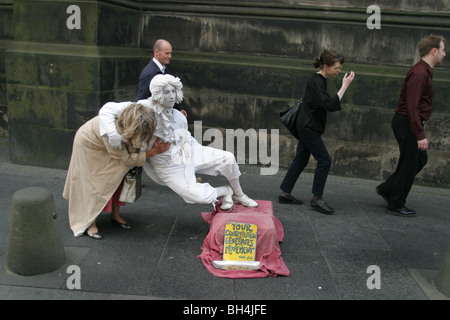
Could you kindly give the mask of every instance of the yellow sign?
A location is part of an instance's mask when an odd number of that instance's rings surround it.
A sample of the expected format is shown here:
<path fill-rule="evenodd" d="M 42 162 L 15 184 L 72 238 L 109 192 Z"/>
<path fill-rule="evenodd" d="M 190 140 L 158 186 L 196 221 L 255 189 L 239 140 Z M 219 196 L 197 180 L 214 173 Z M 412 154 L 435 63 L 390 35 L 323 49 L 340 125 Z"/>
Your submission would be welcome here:
<path fill-rule="evenodd" d="M 257 225 L 254 224 L 238 223 L 231 222 L 226 225 L 224 241 L 224 251 L 223 258 L 224 260 L 241 261 L 255 261 L 257 233 Z"/>

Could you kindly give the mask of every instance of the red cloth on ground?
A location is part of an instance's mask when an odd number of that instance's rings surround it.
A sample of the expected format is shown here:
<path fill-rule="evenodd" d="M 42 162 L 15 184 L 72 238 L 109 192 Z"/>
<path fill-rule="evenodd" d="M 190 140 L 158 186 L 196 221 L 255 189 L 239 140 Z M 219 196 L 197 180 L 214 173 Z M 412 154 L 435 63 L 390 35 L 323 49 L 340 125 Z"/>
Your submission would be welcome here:
<path fill-rule="evenodd" d="M 118 204 L 119 206 L 123 206 L 126 204 L 123 202 L 119 201 L 121 191 L 122 191 L 123 184 L 123 180 L 115 192 L 112 197 L 105 206 L 103 210 L 103 211 L 108 212 L 112 212 L 112 205 L 114 204 Z"/>
<path fill-rule="evenodd" d="M 236 204 L 231 211 L 224 211 L 220 210 L 220 202 L 216 207 L 216 212 L 206 213 L 201 213 L 204 220 L 210 224 L 210 230 L 204 241 L 202 248 L 202 253 L 198 256 L 207 270 L 216 276 L 227 278 L 262 278 L 270 275 L 274 277 L 278 275 L 289 276 L 290 272 L 281 257 L 281 251 L 278 243 L 284 239 L 284 231 L 281 223 L 274 215 L 271 201 L 254 200 L 258 203 L 258 208 L 251 208 Z M 257 239 L 255 261 L 260 261 L 260 270 L 229 270 L 217 269 L 212 265 L 212 261 L 217 260 L 223 260 L 224 240 L 226 224 L 230 222 L 257 224 Z"/>

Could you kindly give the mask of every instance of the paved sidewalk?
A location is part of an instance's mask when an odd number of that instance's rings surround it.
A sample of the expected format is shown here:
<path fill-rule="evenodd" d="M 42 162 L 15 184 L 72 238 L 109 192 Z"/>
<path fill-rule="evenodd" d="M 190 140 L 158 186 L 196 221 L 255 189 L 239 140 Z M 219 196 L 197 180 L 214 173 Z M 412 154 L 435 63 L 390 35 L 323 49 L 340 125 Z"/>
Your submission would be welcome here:
<path fill-rule="evenodd" d="M 101 214 L 97 223 L 105 239 L 98 241 L 85 237 L 74 238 L 68 225 L 67 202 L 61 196 L 67 171 L 10 164 L 7 141 L 0 139 L 0 299 L 149 299 L 290 300 L 306 299 L 343 300 L 363 299 L 412 300 L 447 299 L 435 289 L 432 281 L 443 260 L 450 243 L 450 190 L 413 186 L 407 205 L 416 210 L 418 215 L 412 218 L 403 218 L 384 214 L 384 202 L 375 192 L 374 187 L 380 182 L 330 176 L 325 191 L 326 201 L 336 209 L 335 215 L 324 215 L 311 210 L 309 206 L 312 174 L 304 174 L 292 194 L 306 203 L 301 206 L 282 205 L 276 202 L 284 172 L 271 176 L 259 176 L 257 167 L 241 166 L 241 183 L 245 192 L 255 200 L 272 200 L 275 214 L 284 226 L 285 238 L 281 246 L 282 256 L 291 272 L 289 277 L 271 277 L 259 279 L 228 279 L 215 277 L 206 270 L 198 256 L 210 226 L 200 217 L 200 212 L 212 211 L 211 205 L 189 205 L 167 188 L 157 185 L 145 176 L 143 195 L 136 203 L 121 208 L 122 216 L 132 224 L 132 231 L 121 230 L 111 224 L 107 213 Z M 47 274 L 26 277 L 13 274 L 6 270 L 12 196 L 18 190 L 32 186 L 45 187 L 53 193 L 58 215 L 57 220 L 65 248 L 67 261 L 59 270 Z M 66 282 L 70 274 L 66 272 L 69 265 L 79 266 L 81 273 L 81 290 L 68 290 Z M 367 285 L 368 268 L 373 265 L 379 266 L 381 273 L 381 288 L 370 290 Z M 224 182 L 224 178 L 203 176 L 204 180 L 216 186 Z"/>

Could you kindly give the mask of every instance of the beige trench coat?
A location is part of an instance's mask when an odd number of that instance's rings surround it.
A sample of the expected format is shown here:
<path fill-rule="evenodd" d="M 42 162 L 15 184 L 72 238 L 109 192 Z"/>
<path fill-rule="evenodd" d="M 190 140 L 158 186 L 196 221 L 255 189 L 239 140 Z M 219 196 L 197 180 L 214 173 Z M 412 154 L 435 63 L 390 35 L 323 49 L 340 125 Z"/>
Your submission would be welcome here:
<path fill-rule="evenodd" d="M 90 120 L 80 127 L 75 136 L 71 158 L 67 176 L 63 193 L 63 197 L 69 201 L 68 208 L 70 227 L 76 237 L 83 234 L 101 212 L 112 196 L 120 184 L 128 170 L 134 166 L 143 166 L 145 163 L 145 152 L 133 153 L 129 154 L 126 148 L 116 149 L 110 146 L 107 136 L 100 136 L 99 123 L 98 116 Z"/>

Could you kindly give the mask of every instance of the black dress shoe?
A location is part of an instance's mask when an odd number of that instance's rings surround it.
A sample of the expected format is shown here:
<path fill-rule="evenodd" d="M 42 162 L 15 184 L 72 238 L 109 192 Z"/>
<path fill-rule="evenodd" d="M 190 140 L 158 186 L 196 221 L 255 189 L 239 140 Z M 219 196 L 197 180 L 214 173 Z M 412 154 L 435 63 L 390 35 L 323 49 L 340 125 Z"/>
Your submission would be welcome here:
<path fill-rule="evenodd" d="M 278 200 L 279 203 L 285 204 L 302 205 L 303 203 L 303 201 L 297 199 L 292 196 L 293 195 L 285 196 L 279 195 Z"/>
<path fill-rule="evenodd" d="M 334 212 L 334 208 L 333 208 L 326 204 L 324 200 L 320 198 L 318 199 L 313 198 L 310 203 L 310 205 L 312 209 L 325 214 L 331 214 Z"/>
<path fill-rule="evenodd" d="M 394 209 L 390 209 L 388 208 L 386 212 L 388 214 L 399 216 L 408 217 L 412 217 L 416 215 L 416 213 L 414 210 L 403 207 L 404 208 Z"/>
<path fill-rule="evenodd" d="M 386 203 L 387 205 L 388 203 L 388 199 L 386 194 L 382 192 L 380 188 L 379 187 L 378 185 L 375 189 L 377 194 L 381 196 L 384 200 Z"/>

